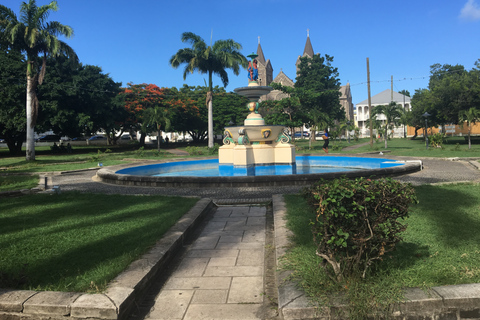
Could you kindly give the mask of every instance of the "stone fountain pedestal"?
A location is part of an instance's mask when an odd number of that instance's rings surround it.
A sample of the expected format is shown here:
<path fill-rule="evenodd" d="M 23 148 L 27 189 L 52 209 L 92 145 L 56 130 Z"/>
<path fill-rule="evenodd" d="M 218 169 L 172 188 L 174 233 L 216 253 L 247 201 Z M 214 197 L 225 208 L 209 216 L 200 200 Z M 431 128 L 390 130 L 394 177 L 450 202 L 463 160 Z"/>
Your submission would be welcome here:
<path fill-rule="evenodd" d="M 239 126 L 225 127 L 223 146 L 219 148 L 219 168 L 221 176 L 238 176 L 262 174 L 267 174 L 272 175 L 296 173 L 295 152 L 295 147 L 289 143 L 291 139 L 285 126 L 275 125 L 265 125 L 264 119 L 258 112 L 258 101 L 261 96 L 269 93 L 273 89 L 270 87 L 260 86 L 253 81 L 247 87 L 243 87 L 233 90 L 239 94 L 245 96 L 250 100 L 248 107 L 251 112 L 244 121 L 244 126 Z"/>

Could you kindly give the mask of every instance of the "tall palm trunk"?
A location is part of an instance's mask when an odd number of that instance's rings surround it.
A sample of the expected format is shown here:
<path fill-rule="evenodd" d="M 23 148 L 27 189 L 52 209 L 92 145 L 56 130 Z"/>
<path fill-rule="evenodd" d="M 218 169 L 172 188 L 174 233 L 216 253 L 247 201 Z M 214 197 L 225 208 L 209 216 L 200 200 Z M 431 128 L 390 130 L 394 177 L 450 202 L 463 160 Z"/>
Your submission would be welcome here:
<path fill-rule="evenodd" d="M 468 149 L 471 149 L 471 122 L 468 122 Z"/>
<path fill-rule="evenodd" d="M 35 146 L 34 135 L 35 115 L 35 111 L 34 113 L 35 107 L 35 77 L 32 77 L 27 71 L 27 81 L 26 104 L 26 116 L 27 120 L 26 127 L 26 160 L 35 160 Z"/>
<path fill-rule="evenodd" d="M 212 71 L 210 71 L 209 74 L 209 92 L 207 93 L 208 109 L 208 148 L 213 148 L 214 146 L 213 124 L 213 98 Z"/>
<path fill-rule="evenodd" d="M 161 146 L 161 127 L 159 124 L 157 127 L 157 151 L 160 152 Z"/>

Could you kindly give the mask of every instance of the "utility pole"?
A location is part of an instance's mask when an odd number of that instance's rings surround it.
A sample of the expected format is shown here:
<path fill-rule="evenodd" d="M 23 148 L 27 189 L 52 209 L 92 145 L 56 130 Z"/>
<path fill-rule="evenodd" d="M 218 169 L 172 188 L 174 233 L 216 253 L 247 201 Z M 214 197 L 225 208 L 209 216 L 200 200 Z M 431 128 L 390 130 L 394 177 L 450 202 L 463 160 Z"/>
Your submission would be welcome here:
<path fill-rule="evenodd" d="M 393 102 L 393 75 L 391 75 L 391 102 Z"/>
<path fill-rule="evenodd" d="M 368 104 L 369 116 L 370 136 L 370 146 L 373 150 L 373 128 L 371 110 L 371 100 L 370 81 L 370 76 L 369 63 L 369 59 L 367 56 L 366 60 L 367 66 L 367 77 L 368 97 Z"/>

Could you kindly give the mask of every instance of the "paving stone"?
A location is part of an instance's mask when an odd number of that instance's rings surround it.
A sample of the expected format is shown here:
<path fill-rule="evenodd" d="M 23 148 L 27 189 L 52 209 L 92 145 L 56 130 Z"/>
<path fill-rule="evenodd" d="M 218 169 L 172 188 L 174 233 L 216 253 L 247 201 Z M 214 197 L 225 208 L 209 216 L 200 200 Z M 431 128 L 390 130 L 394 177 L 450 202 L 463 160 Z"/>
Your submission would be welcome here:
<path fill-rule="evenodd" d="M 18 290 L 6 290 L 0 289 L 0 311 L 11 312 L 21 312 L 23 309 L 23 305 L 25 301 L 26 301 L 37 293 L 36 291 Z"/>
<path fill-rule="evenodd" d="M 266 222 L 266 217 L 248 217 L 247 224 L 247 225 L 251 226 L 252 225 L 260 225 L 264 226 Z"/>
<path fill-rule="evenodd" d="M 225 227 L 224 230 L 245 230 L 247 219 L 248 218 L 242 218 L 241 220 L 229 221 L 227 222 Z"/>
<path fill-rule="evenodd" d="M 200 289 L 210 290 L 211 289 L 224 289 L 229 290 L 231 282 L 231 277 L 227 276 L 223 277 L 219 276 L 217 277 L 204 277 L 182 278 L 170 278 L 164 286 L 164 289 L 170 290 L 175 289 L 181 290 Z"/>
<path fill-rule="evenodd" d="M 211 237 L 209 236 L 207 237 L 202 237 L 197 239 L 192 246 L 192 249 L 215 249 L 216 246 L 220 237 L 218 236 Z"/>
<path fill-rule="evenodd" d="M 60 315 L 65 316 L 70 314 L 71 306 L 73 303 L 80 295 L 79 293 L 59 292 L 51 291 L 43 291 L 33 296 L 24 303 L 23 313 L 28 314 L 45 314 Z"/>
<path fill-rule="evenodd" d="M 216 305 L 213 309 L 211 304 L 192 304 L 189 308 L 183 320 L 207 320 L 205 319 L 214 320 L 248 320 L 263 319 L 262 304 L 226 304 Z"/>
<path fill-rule="evenodd" d="M 231 235 L 227 235 L 228 233 L 225 235 L 220 236 L 219 243 L 239 243 L 242 241 L 243 235 L 236 235 L 238 236 Z"/>
<path fill-rule="evenodd" d="M 239 266 L 263 266 L 264 264 L 264 250 L 254 250 L 256 249 L 250 250 L 246 249 L 244 250 L 240 250 L 236 265 Z"/>
<path fill-rule="evenodd" d="M 234 277 L 239 276 L 263 276 L 263 267 L 255 266 L 242 266 L 224 267 L 220 267 L 212 266 L 214 267 L 207 266 L 204 276 L 207 277 L 221 277 L 230 276 Z"/>
<path fill-rule="evenodd" d="M 249 207 L 249 216 L 257 216 L 265 215 L 266 213 L 266 207 L 262 206 L 253 206 Z"/>
<path fill-rule="evenodd" d="M 216 217 L 216 216 L 212 218 L 212 222 L 221 222 L 225 221 L 226 222 L 230 221 L 234 222 L 237 221 L 241 221 L 247 217 L 245 216 L 231 216 L 231 215 L 227 217 Z"/>
<path fill-rule="evenodd" d="M 147 319 L 182 319 L 188 307 L 194 293 L 194 290 L 164 290 L 157 296 L 155 304 L 149 315 Z"/>
<path fill-rule="evenodd" d="M 261 249 L 264 247 L 264 243 L 256 242 L 243 242 L 239 243 L 220 243 L 214 248 L 217 249 L 223 250 L 240 249 Z"/>
<path fill-rule="evenodd" d="M 205 226 L 204 230 L 211 230 L 215 231 L 222 230 L 226 225 L 226 221 L 210 221 L 206 227 Z"/>
<path fill-rule="evenodd" d="M 71 317 L 84 318 L 114 319 L 117 319 L 118 314 L 116 306 L 113 303 L 109 298 L 102 294 L 83 294 L 71 305 Z"/>
<path fill-rule="evenodd" d="M 237 257 L 239 253 L 239 250 L 232 249 L 234 250 L 191 250 L 185 255 L 188 257 L 207 257 L 211 258 L 224 257 Z"/>
<path fill-rule="evenodd" d="M 184 258 L 180 264 L 174 272 L 172 276 L 175 277 L 197 277 L 202 276 L 209 261 L 209 258 Z"/>
<path fill-rule="evenodd" d="M 265 230 L 246 230 L 244 233 L 243 237 L 242 242 L 265 242 Z"/>
<path fill-rule="evenodd" d="M 477 308 L 480 304 L 480 283 L 475 283 L 473 284 L 453 285 L 449 286 L 433 287 L 432 289 L 437 293 L 443 298 L 444 306 L 448 308 L 457 308 L 472 309 Z"/>
<path fill-rule="evenodd" d="M 196 290 L 191 303 L 194 304 L 222 304 L 226 303 L 227 298 L 228 294 L 228 290 Z"/>
<path fill-rule="evenodd" d="M 117 305 L 118 313 L 120 314 L 124 312 L 124 309 L 129 307 L 129 305 L 135 297 L 135 293 L 133 289 L 129 288 L 121 287 L 110 287 L 106 290 L 105 294 L 109 299 L 113 301 L 116 307 Z"/>
<path fill-rule="evenodd" d="M 219 258 L 210 258 L 210 260 L 208 264 L 208 266 L 212 267 L 213 266 L 234 266 L 236 265 L 237 257 L 223 257 Z"/>
<path fill-rule="evenodd" d="M 243 235 L 245 231 L 243 230 L 231 230 L 227 231 L 223 230 L 215 230 L 211 229 L 209 230 L 203 230 L 201 234 L 199 235 L 200 237 L 211 236 L 220 236 L 224 235 L 239 236 L 243 236 Z"/>
<path fill-rule="evenodd" d="M 264 295 L 263 284 L 263 275 L 258 277 L 235 277 L 232 279 L 232 283 L 228 298 L 228 303 L 262 303 Z"/>

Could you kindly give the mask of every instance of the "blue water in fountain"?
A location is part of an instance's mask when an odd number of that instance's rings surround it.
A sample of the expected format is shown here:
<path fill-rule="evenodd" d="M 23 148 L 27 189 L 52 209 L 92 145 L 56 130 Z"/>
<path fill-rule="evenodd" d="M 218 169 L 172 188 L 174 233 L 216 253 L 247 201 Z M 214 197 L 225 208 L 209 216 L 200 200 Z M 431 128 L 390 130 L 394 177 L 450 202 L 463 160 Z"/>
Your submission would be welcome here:
<path fill-rule="evenodd" d="M 336 172 L 342 172 L 369 169 L 383 168 L 402 165 L 403 164 L 392 160 L 377 158 L 344 157 L 328 156 L 296 156 L 296 165 L 259 165 L 248 167 L 233 168 L 233 166 L 219 165 L 219 159 L 199 160 L 171 162 L 133 167 L 119 170 L 115 173 L 122 174 L 149 176 L 184 176 L 207 177 L 230 176 L 255 176 L 305 174 Z"/>

